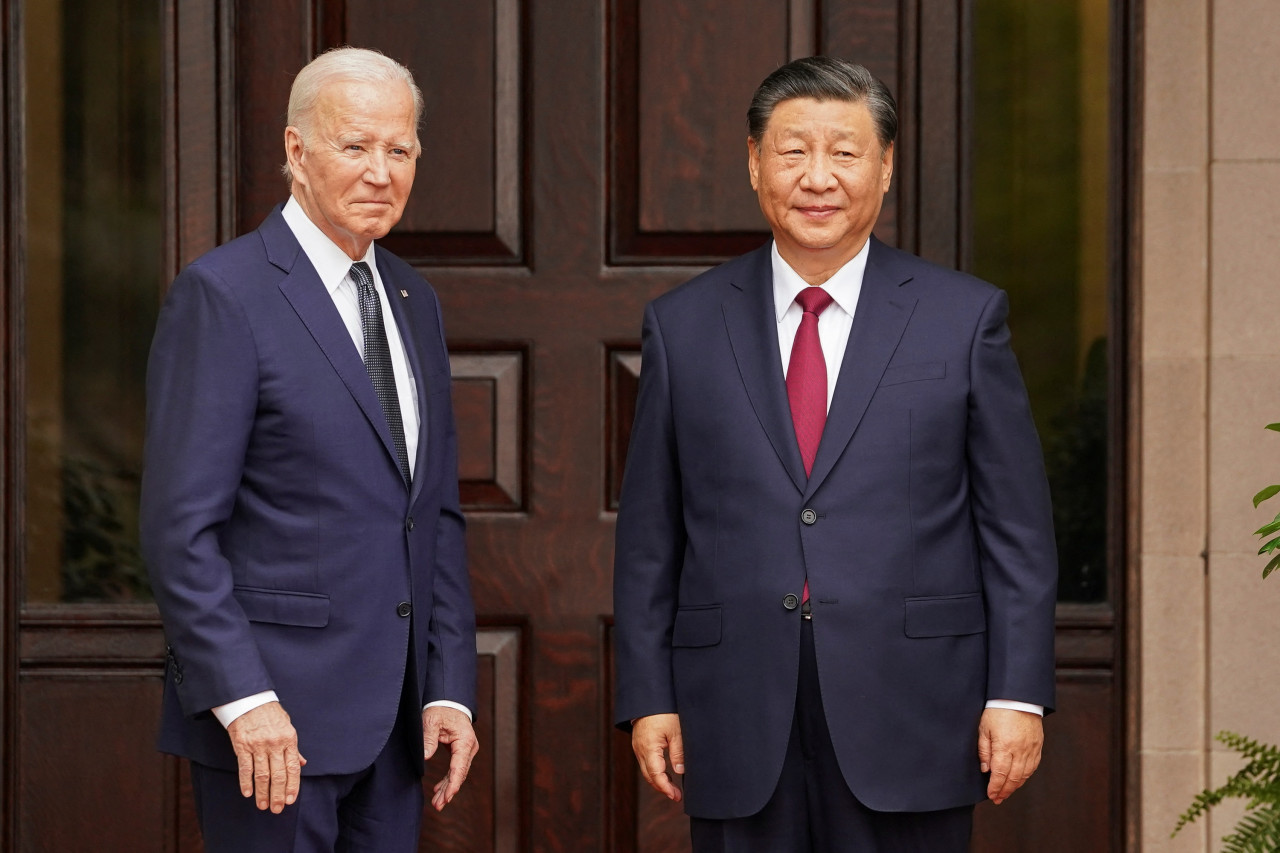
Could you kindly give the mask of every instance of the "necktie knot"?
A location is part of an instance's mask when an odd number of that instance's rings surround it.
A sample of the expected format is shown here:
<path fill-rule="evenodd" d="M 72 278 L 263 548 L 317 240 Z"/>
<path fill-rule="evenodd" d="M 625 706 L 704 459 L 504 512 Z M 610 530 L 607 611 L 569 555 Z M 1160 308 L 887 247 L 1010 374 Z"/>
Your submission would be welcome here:
<path fill-rule="evenodd" d="M 801 306 L 804 313 L 809 313 L 820 316 L 823 311 L 832 304 L 834 300 L 829 293 L 819 286 L 808 286 L 798 294 L 795 301 Z"/>
<path fill-rule="evenodd" d="M 360 290 L 368 289 L 373 290 L 373 283 L 372 274 L 366 262 L 357 262 L 352 265 L 350 271 L 350 275 Z"/>

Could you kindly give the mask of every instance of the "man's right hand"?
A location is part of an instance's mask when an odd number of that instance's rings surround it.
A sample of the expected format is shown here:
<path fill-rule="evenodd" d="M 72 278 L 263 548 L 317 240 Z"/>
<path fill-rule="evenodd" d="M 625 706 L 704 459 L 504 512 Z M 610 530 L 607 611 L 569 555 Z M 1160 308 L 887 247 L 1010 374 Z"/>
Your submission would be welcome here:
<path fill-rule="evenodd" d="M 240 788 L 244 797 L 255 797 L 257 808 L 278 813 L 295 802 L 299 792 L 301 767 L 308 762 L 298 751 L 297 734 L 288 715 L 279 702 L 270 702 L 253 709 L 232 721 L 227 729 L 237 758 Z"/>
<path fill-rule="evenodd" d="M 676 803 L 682 799 L 682 791 L 675 786 L 667 775 L 664 751 L 668 753 L 672 769 L 678 775 L 684 774 L 684 754 L 680 722 L 677 714 L 659 714 L 639 718 L 633 723 L 632 746 L 644 777 L 653 788 Z"/>

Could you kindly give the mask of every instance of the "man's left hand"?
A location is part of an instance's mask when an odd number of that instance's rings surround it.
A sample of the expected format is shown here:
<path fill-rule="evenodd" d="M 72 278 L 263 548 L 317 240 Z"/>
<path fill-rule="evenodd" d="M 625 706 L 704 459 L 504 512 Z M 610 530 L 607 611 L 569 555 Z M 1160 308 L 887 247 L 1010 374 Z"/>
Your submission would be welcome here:
<path fill-rule="evenodd" d="M 431 706 L 422 710 L 424 759 L 431 759 L 440 744 L 449 744 L 451 752 L 448 771 L 445 778 L 436 783 L 433 789 L 432 806 L 438 811 L 442 810 L 456 795 L 467 776 L 473 760 L 480 748 L 470 718 L 463 712 L 447 706 Z"/>
<path fill-rule="evenodd" d="M 990 772 L 987 796 L 997 805 L 1002 803 L 1029 779 L 1040 763 L 1044 737 L 1042 717 L 1034 713 L 1000 708 L 987 708 L 980 719 L 978 749 L 981 772 Z"/>

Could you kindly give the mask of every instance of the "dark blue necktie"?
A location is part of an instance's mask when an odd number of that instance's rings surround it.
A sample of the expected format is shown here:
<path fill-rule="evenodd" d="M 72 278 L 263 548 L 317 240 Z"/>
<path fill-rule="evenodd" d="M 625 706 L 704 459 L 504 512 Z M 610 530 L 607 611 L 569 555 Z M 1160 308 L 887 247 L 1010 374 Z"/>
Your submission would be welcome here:
<path fill-rule="evenodd" d="M 364 361 L 391 433 L 401 473 L 406 484 L 410 484 L 411 478 L 401 412 L 381 306 L 370 269 L 365 262 L 357 262 L 351 266 L 350 275 L 357 287 L 364 346 Z"/>

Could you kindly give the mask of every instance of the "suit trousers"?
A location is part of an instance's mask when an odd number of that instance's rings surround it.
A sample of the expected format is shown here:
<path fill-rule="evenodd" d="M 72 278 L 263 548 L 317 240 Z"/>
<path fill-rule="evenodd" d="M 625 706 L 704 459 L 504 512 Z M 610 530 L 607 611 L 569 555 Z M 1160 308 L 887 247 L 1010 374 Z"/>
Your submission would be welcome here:
<path fill-rule="evenodd" d="M 795 715 L 778 787 L 766 806 L 755 815 L 733 820 L 691 819 L 691 831 L 694 853 L 967 853 L 972 829 L 973 806 L 930 812 L 883 813 L 866 808 L 849 790 L 836 759 L 823 709 L 811 621 L 803 620 L 800 668 Z"/>
<path fill-rule="evenodd" d="M 367 769 L 351 774 L 303 776 L 297 800 L 280 814 L 258 810 L 254 799 L 241 796 L 237 773 L 190 762 L 197 816 L 207 853 L 413 853 L 418 850 L 424 799 L 421 770 L 413 750 L 421 751 L 420 724 L 413 719 L 422 710 L 405 692 L 391 734 L 377 758 Z"/>

